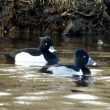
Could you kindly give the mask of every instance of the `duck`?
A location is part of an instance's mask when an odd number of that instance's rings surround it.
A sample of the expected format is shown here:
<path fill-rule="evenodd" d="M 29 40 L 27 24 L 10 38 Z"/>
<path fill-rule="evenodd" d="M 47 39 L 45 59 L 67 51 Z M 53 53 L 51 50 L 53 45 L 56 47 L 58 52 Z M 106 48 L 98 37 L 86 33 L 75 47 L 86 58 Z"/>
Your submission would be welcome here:
<path fill-rule="evenodd" d="M 91 76 L 91 72 L 90 69 L 85 65 L 91 65 L 95 66 L 98 64 L 94 61 L 93 61 L 89 54 L 86 50 L 82 49 L 77 49 L 74 54 L 74 64 L 57 64 L 53 66 L 47 67 L 46 66 L 46 71 L 44 72 L 50 73 L 56 76 L 66 76 L 66 77 L 68 76 L 74 78 L 77 82 L 78 86 L 79 85 L 83 83 L 83 85 L 85 85 L 84 81 L 85 83 L 90 76 Z"/>
<path fill-rule="evenodd" d="M 41 37 L 40 39 L 40 43 L 39 48 L 27 48 L 21 49 L 17 51 L 14 51 L 7 53 L 4 54 L 5 58 L 7 63 L 16 64 L 14 65 L 30 66 L 41 66 L 41 67 L 43 66 L 56 64 L 60 61 L 59 60 L 56 54 L 57 51 L 56 50 L 54 47 L 54 44 L 52 38 L 48 36 L 44 36 L 46 37 Z"/>

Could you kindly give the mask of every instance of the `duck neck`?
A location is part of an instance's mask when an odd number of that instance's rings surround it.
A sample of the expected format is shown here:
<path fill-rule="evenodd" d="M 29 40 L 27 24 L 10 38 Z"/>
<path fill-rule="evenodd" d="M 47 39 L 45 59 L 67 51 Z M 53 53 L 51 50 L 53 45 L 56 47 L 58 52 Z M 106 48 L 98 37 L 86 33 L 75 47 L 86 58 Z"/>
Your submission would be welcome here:
<path fill-rule="evenodd" d="M 42 52 L 44 55 L 48 55 L 49 56 L 53 54 L 54 53 L 52 53 L 48 51 L 44 51 L 46 50 L 42 51 Z"/>
<path fill-rule="evenodd" d="M 55 54 L 54 53 L 50 53 L 50 52 L 46 54 L 44 54 L 45 59 L 48 61 L 48 65 L 50 65 L 57 64 L 59 60 Z"/>
<path fill-rule="evenodd" d="M 86 67 L 82 67 L 81 69 L 83 73 L 84 76 L 91 75 L 91 73 L 90 69 L 89 69 Z"/>
<path fill-rule="evenodd" d="M 79 64 L 76 63 L 75 65 L 80 68 L 84 68 L 85 66 L 85 65 L 78 63 Z"/>

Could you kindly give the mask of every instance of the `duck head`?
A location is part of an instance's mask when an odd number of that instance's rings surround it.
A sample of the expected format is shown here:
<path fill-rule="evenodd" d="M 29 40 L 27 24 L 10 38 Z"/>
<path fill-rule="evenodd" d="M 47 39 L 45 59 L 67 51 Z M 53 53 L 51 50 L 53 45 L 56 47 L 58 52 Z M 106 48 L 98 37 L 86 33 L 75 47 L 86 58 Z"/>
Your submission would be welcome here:
<path fill-rule="evenodd" d="M 87 51 L 85 50 L 79 49 L 81 50 L 76 50 L 74 57 L 75 55 L 74 59 L 75 57 L 74 61 L 75 59 L 75 64 L 79 67 L 84 67 L 86 65 L 91 65 L 96 66 L 97 65 L 96 62 L 93 61 Z"/>
<path fill-rule="evenodd" d="M 55 48 L 54 50 L 54 45 L 53 41 L 51 37 L 45 36 L 47 37 L 43 37 L 41 38 L 40 47 L 39 47 L 41 51 L 47 53 L 47 52 L 52 53 L 56 52 Z"/>

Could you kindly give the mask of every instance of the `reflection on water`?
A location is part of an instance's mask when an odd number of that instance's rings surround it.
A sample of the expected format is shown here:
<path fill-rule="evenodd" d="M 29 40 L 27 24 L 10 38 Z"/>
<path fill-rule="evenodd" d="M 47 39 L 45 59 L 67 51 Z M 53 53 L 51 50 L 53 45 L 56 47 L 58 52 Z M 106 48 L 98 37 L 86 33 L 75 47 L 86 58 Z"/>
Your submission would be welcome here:
<path fill-rule="evenodd" d="M 76 87 L 76 85 L 73 79 L 67 76 L 60 76 L 48 75 L 44 73 L 40 73 L 38 67 L 24 67 L 6 64 L 5 63 L 3 55 L 3 52 L 14 50 L 17 48 L 30 47 L 28 46 L 33 47 L 38 46 L 38 44 L 25 43 L 21 44 L 17 43 L 15 46 L 10 41 L 7 45 L 7 43 L 0 44 L 0 62 L 1 60 L 0 67 L 0 110 L 38 110 L 44 110 L 42 109 L 49 110 L 102 110 L 110 110 L 110 83 L 109 85 L 110 79 L 110 47 L 110 43 L 109 45 L 110 40 L 109 38 L 103 39 L 104 44 L 103 44 L 100 49 L 98 44 L 97 46 L 97 40 L 94 36 L 91 42 L 88 38 L 86 39 L 70 39 L 62 40 L 61 42 L 55 42 L 55 46 L 58 51 L 58 56 L 60 57 L 60 61 L 63 63 L 73 63 L 73 54 L 76 48 L 84 48 L 88 50 L 94 60 L 98 63 L 98 67 L 88 67 L 90 68 L 92 72 L 92 77 L 93 83 L 94 84 L 89 87 Z M 55 39 L 55 41 L 59 40 Z M 84 41 L 83 43 L 81 42 Z"/>

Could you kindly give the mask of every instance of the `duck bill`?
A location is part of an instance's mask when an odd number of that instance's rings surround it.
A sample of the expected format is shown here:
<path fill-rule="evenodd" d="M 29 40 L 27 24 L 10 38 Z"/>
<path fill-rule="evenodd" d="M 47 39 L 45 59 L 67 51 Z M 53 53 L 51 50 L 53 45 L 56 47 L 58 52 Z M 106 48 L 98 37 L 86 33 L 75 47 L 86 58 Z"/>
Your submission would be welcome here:
<path fill-rule="evenodd" d="M 51 52 L 52 53 L 57 52 L 54 48 L 53 46 L 50 46 L 49 50 L 48 48 L 49 52 Z"/>
<path fill-rule="evenodd" d="M 96 66 L 97 64 L 98 63 L 94 62 L 90 57 L 89 60 L 87 64 L 89 65 Z"/>

